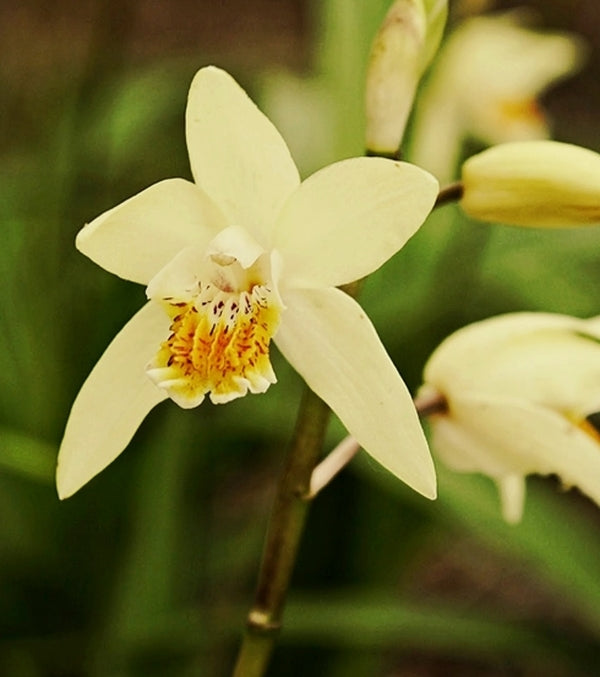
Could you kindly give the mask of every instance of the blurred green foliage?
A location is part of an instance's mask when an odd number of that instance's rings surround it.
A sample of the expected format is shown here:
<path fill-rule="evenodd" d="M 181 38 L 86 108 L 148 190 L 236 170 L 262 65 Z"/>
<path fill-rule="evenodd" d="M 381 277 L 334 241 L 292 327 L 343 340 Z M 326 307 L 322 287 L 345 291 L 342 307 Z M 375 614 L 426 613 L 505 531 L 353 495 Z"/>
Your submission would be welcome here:
<path fill-rule="evenodd" d="M 274 367 L 280 382 L 265 394 L 218 407 L 208 404 L 187 413 L 166 402 L 145 421 L 125 455 L 73 498 L 60 504 L 53 488 L 54 460 L 69 407 L 83 379 L 113 335 L 143 301 L 143 290 L 109 275 L 75 252 L 73 237 L 84 222 L 162 177 L 189 176 L 182 123 L 187 87 L 195 70 L 218 54 L 215 49 L 155 50 L 150 57 L 128 57 L 126 29 L 116 35 L 105 27 L 119 26 L 121 4 L 108 2 L 96 18 L 103 30 L 70 24 L 72 44 L 49 40 L 38 53 L 29 42 L 12 70 L 0 69 L 0 90 L 6 105 L 0 161 L 0 268 L 5 287 L 0 306 L 0 674 L 9 677 L 218 677 L 228 675 L 252 593 L 272 492 L 299 398 L 300 380 L 276 354 Z M 285 677 L 305 675 L 476 675 L 560 677 L 595 674 L 600 658 L 600 513 L 578 494 L 557 492 L 553 480 L 531 480 L 524 520 L 517 528 L 502 523 L 493 487 L 486 480 L 440 472 L 440 500 L 429 504 L 361 456 L 315 502 L 298 564 L 286 622 L 270 674 Z M 436 213 L 400 254 L 367 282 L 362 300 L 411 389 L 417 388 L 426 357 L 444 336 L 465 323 L 500 312 L 524 309 L 556 311 L 586 316 L 598 313 L 600 230 L 541 232 L 469 223 L 452 206 Z M 362 152 L 362 83 L 370 40 L 389 3 L 330 0 L 311 4 L 306 68 L 317 78 L 334 131 L 318 159 L 308 159 L 301 169 L 305 174 L 318 164 Z M 574 83 L 555 99 L 556 127 L 569 139 L 595 146 L 598 130 L 585 125 L 591 104 Z M 258 94 L 264 79 L 230 48 L 220 62 Z M 567 19 L 568 3 L 545 3 L 552 21 Z M 344 433 L 334 421 L 328 445 Z M 265 11 L 265 3 L 247 4 L 245 12 Z M 567 105 L 579 96 L 579 109 Z"/>

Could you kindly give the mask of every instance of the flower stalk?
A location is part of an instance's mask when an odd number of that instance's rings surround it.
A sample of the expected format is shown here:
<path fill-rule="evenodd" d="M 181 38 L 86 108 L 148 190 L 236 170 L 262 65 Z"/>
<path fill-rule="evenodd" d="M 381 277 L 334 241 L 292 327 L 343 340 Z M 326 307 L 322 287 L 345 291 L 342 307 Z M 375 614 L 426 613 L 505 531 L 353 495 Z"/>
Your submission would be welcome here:
<path fill-rule="evenodd" d="M 310 493 L 310 482 L 313 471 L 319 459 L 330 414 L 328 406 L 306 386 L 300 407 L 293 437 L 277 489 L 267 534 L 259 575 L 254 605 L 248 615 L 246 628 L 232 677 L 261 677 L 266 671 L 282 621 L 282 616 L 287 592 L 312 497 Z"/>
<path fill-rule="evenodd" d="M 453 202 L 457 202 L 462 199 L 464 192 L 464 185 L 460 180 L 455 182 L 451 183 L 441 189 L 435 202 L 434 209 L 441 207 Z"/>

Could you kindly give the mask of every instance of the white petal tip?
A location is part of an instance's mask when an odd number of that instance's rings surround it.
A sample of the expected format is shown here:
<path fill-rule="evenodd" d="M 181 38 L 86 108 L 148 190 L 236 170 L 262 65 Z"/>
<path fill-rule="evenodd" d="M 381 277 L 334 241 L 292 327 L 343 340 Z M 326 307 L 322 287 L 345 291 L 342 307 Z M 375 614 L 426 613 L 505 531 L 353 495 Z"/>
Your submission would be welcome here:
<path fill-rule="evenodd" d="M 437 475 L 431 461 L 431 467 L 417 471 L 413 468 L 408 474 L 406 471 L 406 466 L 400 467 L 396 464 L 393 470 L 390 466 L 384 466 L 392 475 L 401 481 L 414 491 L 429 500 L 436 500 L 438 496 L 437 485 Z M 381 463 L 377 457 L 371 454 L 374 459 Z"/>
<path fill-rule="evenodd" d="M 421 495 L 430 500 L 436 500 L 438 496 L 437 491 L 437 483 L 434 477 L 432 483 L 426 487 L 419 489 L 415 488 Z"/>
<path fill-rule="evenodd" d="M 437 477 L 434 465 L 428 447 L 425 447 L 420 465 L 422 467 L 412 467 L 408 473 L 406 465 L 403 469 L 396 467 L 395 475 L 412 489 L 427 499 L 432 500 L 436 500 L 438 495 L 437 488 Z"/>
<path fill-rule="evenodd" d="M 58 496 L 61 501 L 70 497 L 76 493 L 86 482 L 74 482 L 72 478 L 65 478 L 64 472 L 61 472 L 61 467 L 59 464 L 56 474 L 56 487 Z"/>
<path fill-rule="evenodd" d="M 63 501 L 71 496 L 75 493 L 75 491 L 71 492 L 61 491 L 57 486 L 57 491 L 59 500 Z"/>

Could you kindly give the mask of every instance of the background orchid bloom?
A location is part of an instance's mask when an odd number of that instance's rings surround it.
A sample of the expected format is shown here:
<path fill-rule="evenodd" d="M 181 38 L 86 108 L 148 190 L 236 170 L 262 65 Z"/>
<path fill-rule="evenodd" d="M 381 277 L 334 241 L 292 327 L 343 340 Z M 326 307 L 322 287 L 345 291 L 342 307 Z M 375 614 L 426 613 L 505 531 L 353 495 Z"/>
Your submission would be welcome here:
<path fill-rule="evenodd" d="M 77 235 L 77 248 L 108 271 L 147 286 L 148 302 L 117 335 L 83 385 L 70 413 L 58 459 L 57 484 L 60 497 L 70 496 L 121 453 L 150 409 L 168 396 L 183 407 L 196 407 L 207 395 L 217 404 L 251 393 L 262 393 L 276 380 L 268 357 L 272 338 L 282 353 L 374 458 L 416 490 L 429 497 L 435 496 L 435 475 L 429 451 L 409 393 L 360 305 L 336 287 L 367 275 L 399 250 L 424 221 L 437 196 L 437 182 L 428 173 L 412 165 L 375 158 L 355 158 L 326 167 L 302 183 L 285 143 L 274 127 L 226 72 L 210 66 L 199 70 L 191 86 L 186 114 L 186 135 L 194 183 L 174 178 L 157 183 L 95 219 Z"/>
<path fill-rule="evenodd" d="M 448 466 L 457 471 L 485 473 L 494 479 L 500 491 L 503 516 L 508 522 L 518 522 L 522 515 L 525 492 L 525 476 L 531 473 L 558 475 L 566 487 L 574 485 L 600 505 L 600 436 L 597 430 L 596 412 L 600 411 L 600 319 L 582 320 L 562 315 L 539 313 L 516 313 L 497 317 L 467 326 L 446 339 L 435 351 L 425 367 L 424 384 L 418 396 L 423 400 L 442 396 L 447 404 L 447 411 L 430 416 L 433 449 Z"/>
<path fill-rule="evenodd" d="M 576 71 L 582 63 L 585 50 L 580 39 L 570 34 L 532 31 L 523 21 L 524 13 L 513 11 L 508 13 L 470 18 L 465 21 L 451 34 L 441 52 L 418 106 L 410 160 L 434 173 L 442 181 L 453 179 L 460 157 L 461 144 L 469 137 L 487 146 L 505 142 L 549 138 L 549 126 L 545 115 L 536 100 L 553 84 Z"/>

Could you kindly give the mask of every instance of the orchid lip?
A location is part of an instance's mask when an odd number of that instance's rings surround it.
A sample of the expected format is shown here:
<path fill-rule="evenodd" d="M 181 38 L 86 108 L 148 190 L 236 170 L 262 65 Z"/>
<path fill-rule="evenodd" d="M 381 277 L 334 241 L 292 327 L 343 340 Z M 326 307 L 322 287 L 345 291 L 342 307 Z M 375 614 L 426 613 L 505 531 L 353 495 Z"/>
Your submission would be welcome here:
<path fill-rule="evenodd" d="M 176 403 L 185 408 L 197 407 L 208 393 L 212 403 L 224 403 L 246 394 L 265 392 L 276 379 L 270 363 L 269 354 L 270 341 L 277 329 L 282 308 L 275 287 L 270 279 L 268 257 L 264 252 L 246 269 L 233 254 L 210 249 L 201 262 L 197 272 L 184 272 L 184 278 L 198 280 L 192 289 L 187 284 L 182 290 L 155 300 L 160 302 L 171 320 L 168 337 L 162 342 L 156 355 L 147 367 L 147 374 L 157 386 L 163 388 Z M 167 280 L 171 279 L 167 270 L 160 273 Z"/>

